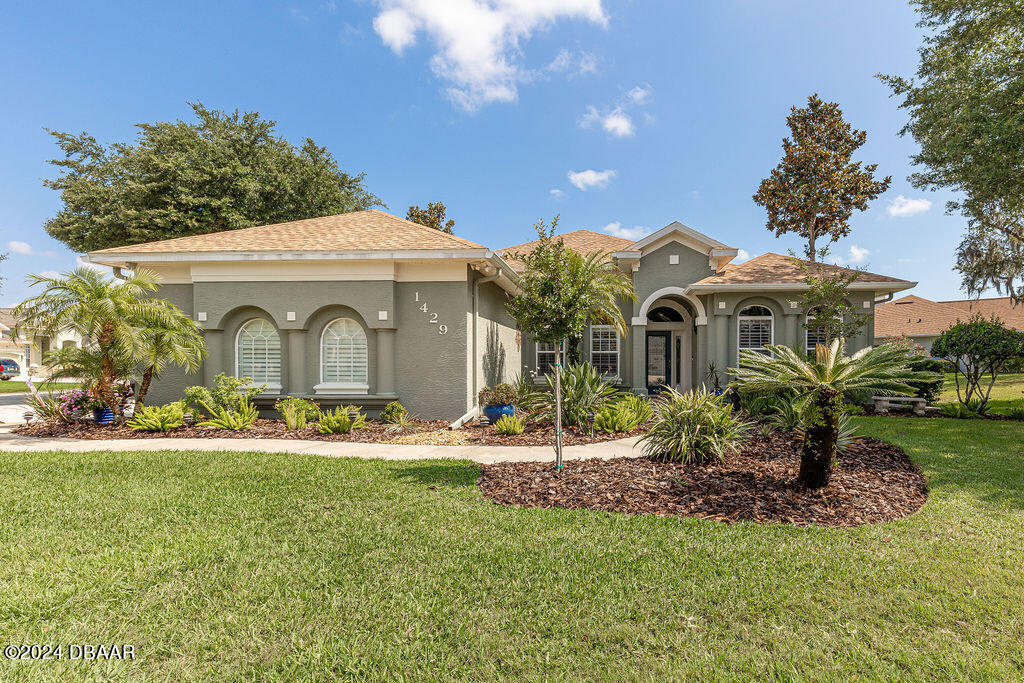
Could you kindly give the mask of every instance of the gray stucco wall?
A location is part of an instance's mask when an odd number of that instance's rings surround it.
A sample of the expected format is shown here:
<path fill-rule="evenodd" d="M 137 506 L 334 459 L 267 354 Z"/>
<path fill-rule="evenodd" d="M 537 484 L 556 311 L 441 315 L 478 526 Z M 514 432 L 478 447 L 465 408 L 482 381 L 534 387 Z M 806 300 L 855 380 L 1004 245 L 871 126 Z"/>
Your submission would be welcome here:
<path fill-rule="evenodd" d="M 158 294 L 172 301 L 195 318 L 200 311 L 206 314 L 206 322 L 200 322 L 208 348 L 208 357 L 200 374 L 191 377 L 172 369 L 154 384 L 148 402 L 156 405 L 181 398 L 186 385 L 212 383 L 215 374 L 235 372 L 235 339 L 239 328 L 253 317 L 262 317 L 274 324 L 280 334 L 282 365 L 282 395 L 311 395 L 320 378 L 320 340 L 324 327 L 337 317 L 351 317 L 362 325 L 367 336 L 369 399 L 395 396 L 420 417 L 450 419 L 464 414 L 468 408 L 468 331 L 469 291 L 467 281 L 431 282 L 358 281 L 354 282 L 202 282 L 189 285 L 163 285 Z M 390 347 L 393 362 L 385 376 L 381 354 Z M 379 311 L 387 311 L 387 320 L 379 320 Z M 345 403 L 361 403 L 357 396 Z M 391 392 L 381 384 L 393 383 Z"/>
<path fill-rule="evenodd" d="M 476 386 L 470 386 L 471 405 L 475 401 L 477 392 L 484 387 L 513 380 L 521 370 L 522 360 L 522 347 L 515 320 L 507 312 L 505 305 L 507 298 L 505 291 L 492 282 L 479 285 L 476 366 Z"/>

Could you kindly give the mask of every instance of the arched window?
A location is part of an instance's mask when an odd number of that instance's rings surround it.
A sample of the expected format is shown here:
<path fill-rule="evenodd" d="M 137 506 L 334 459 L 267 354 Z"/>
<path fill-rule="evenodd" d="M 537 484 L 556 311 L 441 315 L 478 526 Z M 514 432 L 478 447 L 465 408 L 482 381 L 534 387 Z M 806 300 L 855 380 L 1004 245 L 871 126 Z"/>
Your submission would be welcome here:
<path fill-rule="evenodd" d="M 770 309 L 764 306 L 755 305 L 746 307 L 740 311 L 738 318 L 738 350 L 752 350 L 768 354 L 767 346 L 773 343 L 774 337 L 774 318 Z"/>
<path fill-rule="evenodd" d="M 256 384 L 281 385 L 281 356 L 279 335 L 275 327 L 267 320 L 259 318 L 247 321 L 239 330 L 236 341 L 236 377 L 251 377 Z"/>
<path fill-rule="evenodd" d="M 366 335 L 360 323 L 348 318 L 338 318 L 325 327 L 321 340 L 321 382 L 326 384 L 349 385 L 355 388 L 365 388 L 367 384 L 367 369 L 368 359 Z"/>

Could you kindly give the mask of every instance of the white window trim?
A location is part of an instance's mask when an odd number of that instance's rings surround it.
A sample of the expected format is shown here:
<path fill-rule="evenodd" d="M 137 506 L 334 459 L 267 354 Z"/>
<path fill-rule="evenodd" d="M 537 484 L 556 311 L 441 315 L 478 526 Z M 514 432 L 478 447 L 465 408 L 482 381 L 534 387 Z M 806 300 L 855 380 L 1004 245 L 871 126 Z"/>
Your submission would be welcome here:
<path fill-rule="evenodd" d="M 256 320 L 262 320 L 270 324 L 278 336 L 279 354 L 279 366 L 278 368 L 279 376 L 283 376 L 283 365 L 284 359 L 281 355 L 280 342 L 280 332 L 274 324 L 266 318 L 258 316 L 247 320 L 241 324 L 236 332 L 234 343 L 234 376 L 239 379 L 241 376 L 239 369 L 239 340 L 242 332 L 248 324 Z M 272 382 L 265 382 L 255 381 L 250 385 L 242 388 L 249 388 L 264 385 L 268 388 L 259 394 L 261 395 L 269 395 L 281 393 L 282 385 L 280 381 Z"/>
<path fill-rule="evenodd" d="M 369 376 L 369 342 L 366 329 L 353 318 L 343 317 L 334 318 L 327 322 L 322 329 L 319 341 L 319 383 L 313 387 L 315 394 L 367 394 L 369 390 L 368 380 Z M 329 382 L 324 380 L 324 338 L 329 327 L 335 322 L 344 319 L 351 320 L 362 329 L 366 346 L 366 382 Z"/>
<path fill-rule="evenodd" d="M 615 373 L 603 373 L 606 377 L 618 379 L 620 375 L 620 363 L 621 343 L 620 336 L 617 329 L 614 325 L 590 325 L 590 359 L 592 366 L 594 353 L 609 354 L 613 352 L 607 351 L 595 351 L 594 346 L 594 329 L 606 330 L 610 330 L 614 333 L 615 347 Z"/>
<path fill-rule="evenodd" d="M 741 350 L 766 351 L 766 347 L 741 347 L 740 342 L 740 328 L 743 321 L 767 320 L 771 323 L 769 327 L 770 337 L 769 345 L 774 344 L 774 323 L 775 317 L 770 308 L 760 304 L 750 304 L 742 309 L 737 317 L 737 324 L 736 328 L 737 336 L 737 366 L 739 362 Z M 755 306 L 763 308 L 770 311 L 770 315 L 764 316 L 744 315 L 742 311 Z"/>
<path fill-rule="evenodd" d="M 541 373 L 541 366 L 539 358 L 541 352 L 541 344 L 549 344 L 553 345 L 557 348 L 557 343 L 551 342 L 540 342 L 535 340 L 534 344 L 535 350 L 535 362 L 534 366 L 536 374 L 536 378 L 539 379 L 545 377 L 547 373 Z M 557 353 L 552 351 L 545 351 L 542 353 Z"/>

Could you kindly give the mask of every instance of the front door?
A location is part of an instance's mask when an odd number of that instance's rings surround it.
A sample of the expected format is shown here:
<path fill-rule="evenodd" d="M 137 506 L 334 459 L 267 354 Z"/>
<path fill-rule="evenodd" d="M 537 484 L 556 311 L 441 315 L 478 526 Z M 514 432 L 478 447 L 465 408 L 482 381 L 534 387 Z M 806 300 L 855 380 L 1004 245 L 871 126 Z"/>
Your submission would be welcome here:
<path fill-rule="evenodd" d="M 651 394 L 657 394 L 664 390 L 664 385 L 673 385 L 673 380 L 671 373 L 672 366 L 671 359 L 672 348 L 671 343 L 672 335 L 670 331 L 647 331 L 646 343 L 647 390 Z"/>

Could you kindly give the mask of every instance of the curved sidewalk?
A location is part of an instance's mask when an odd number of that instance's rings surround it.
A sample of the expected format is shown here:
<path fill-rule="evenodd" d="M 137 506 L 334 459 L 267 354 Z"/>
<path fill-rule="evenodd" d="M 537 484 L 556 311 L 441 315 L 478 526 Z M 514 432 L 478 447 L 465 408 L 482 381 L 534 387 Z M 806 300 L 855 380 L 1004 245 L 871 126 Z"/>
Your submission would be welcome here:
<path fill-rule="evenodd" d="M 292 439 L 212 439 L 166 438 L 95 440 L 60 438 L 19 437 L 6 431 L 0 434 L 0 453 L 57 451 L 76 452 L 136 452 L 168 450 L 213 452 L 224 451 L 308 454 L 329 457 L 348 457 L 391 460 L 456 459 L 485 464 L 504 462 L 541 462 L 554 460 L 553 446 L 527 446 L 519 447 L 478 445 L 460 446 L 404 445 L 317 441 Z M 597 458 L 639 457 L 640 449 L 633 449 L 638 437 L 579 446 L 566 446 L 563 451 L 564 460 L 577 460 Z"/>

